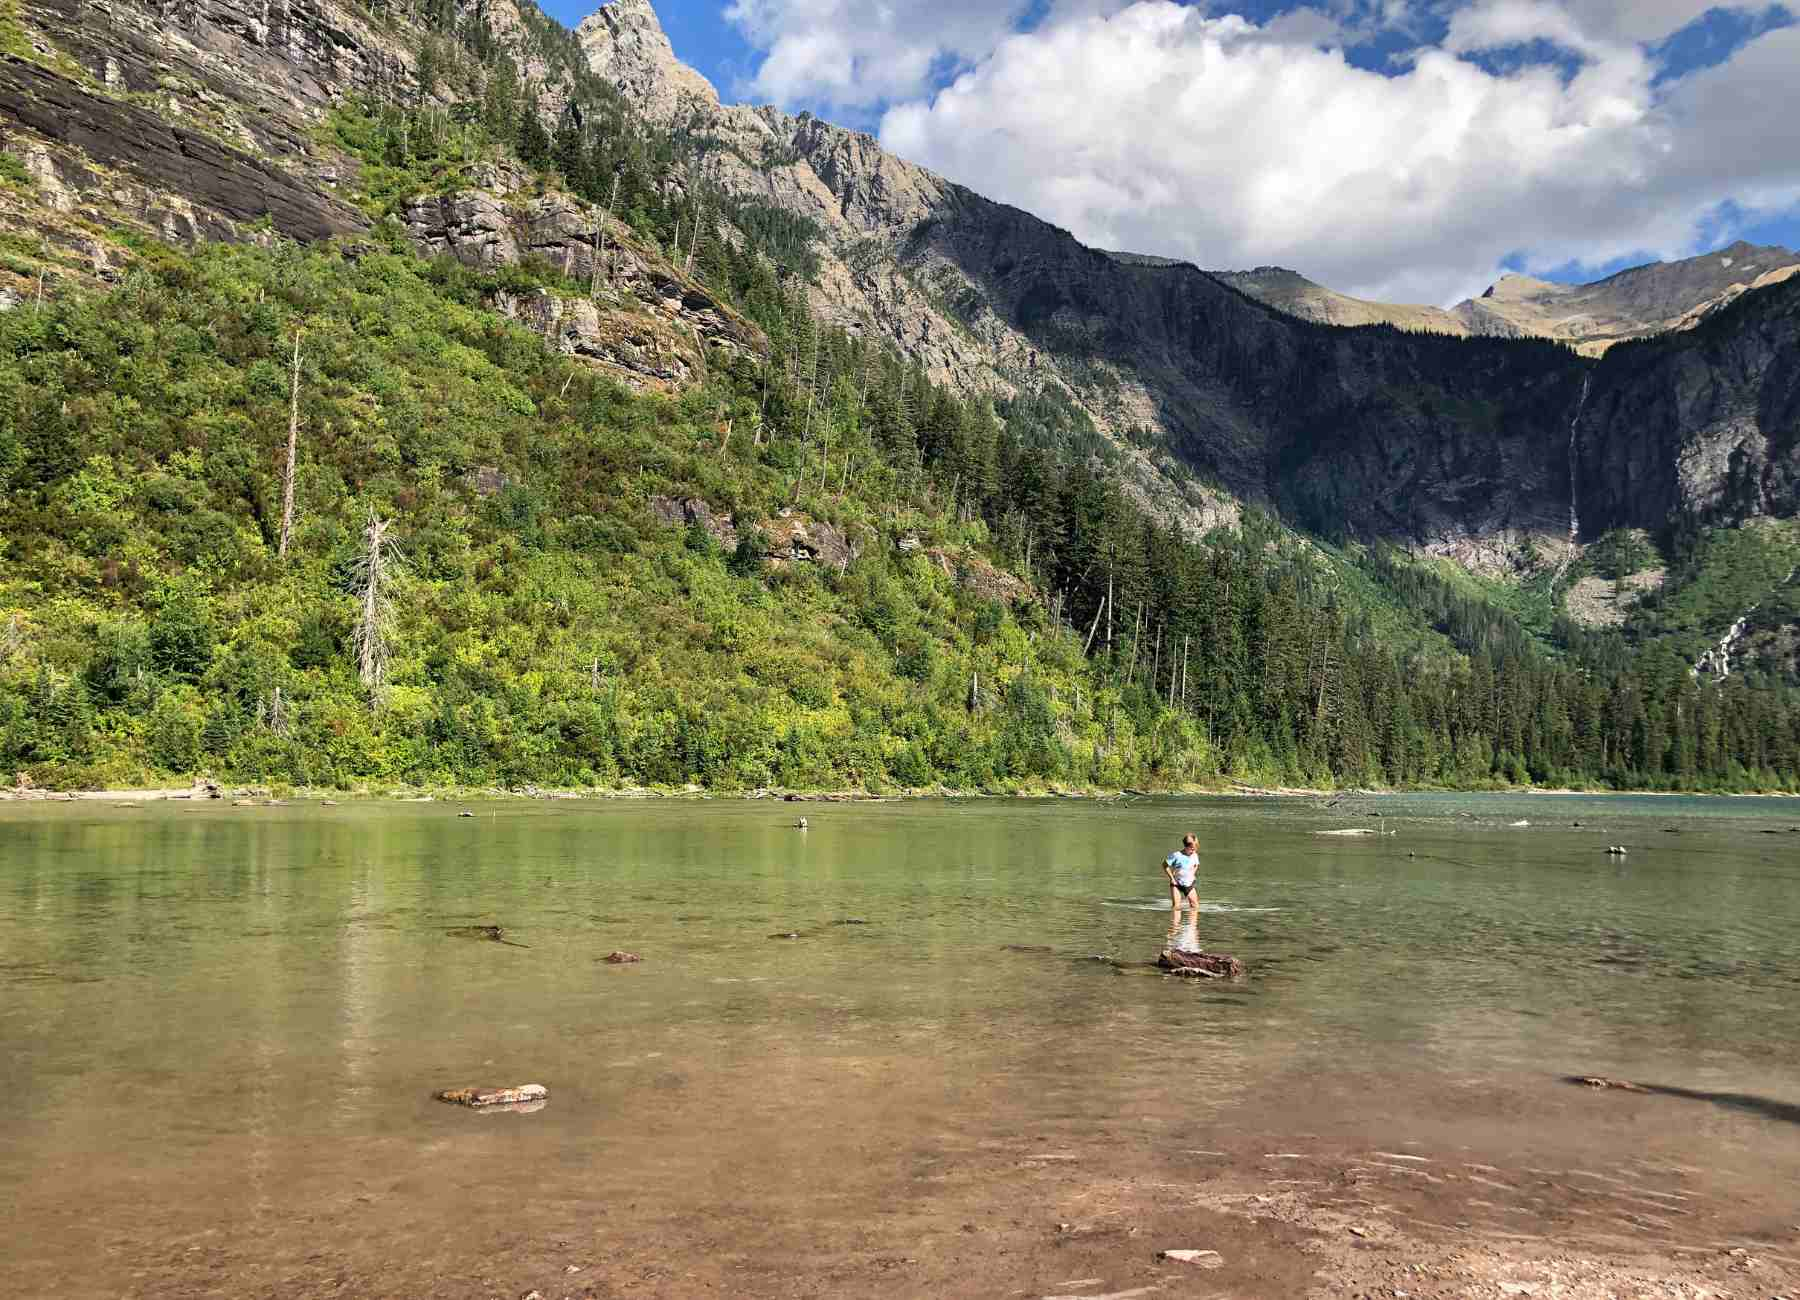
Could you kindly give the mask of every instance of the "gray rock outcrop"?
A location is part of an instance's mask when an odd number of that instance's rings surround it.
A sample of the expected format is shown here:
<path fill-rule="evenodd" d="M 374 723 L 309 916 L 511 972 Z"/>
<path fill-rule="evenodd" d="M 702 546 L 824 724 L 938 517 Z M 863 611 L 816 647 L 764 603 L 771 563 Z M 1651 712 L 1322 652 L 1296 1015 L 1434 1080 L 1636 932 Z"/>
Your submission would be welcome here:
<path fill-rule="evenodd" d="M 844 572 L 862 553 L 862 543 L 837 525 L 788 509 L 748 529 L 741 529 L 732 515 L 714 511 L 705 500 L 655 495 L 649 502 L 652 517 L 667 527 L 699 526 L 724 550 L 735 550 L 746 535 L 759 538 L 761 558 L 778 568 L 793 564 L 821 564 Z"/>
<path fill-rule="evenodd" d="M 447 254 L 471 265 L 494 268 L 534 256 L 594 291 L 587 295 L 540 290 L 526 295 L 501 294 L 496 309 L 540 333 L 559 350 L 606 367 L 635 388 L 681 388 L 703 375 L 708 351 L 717 349 L 732 357 L 762 355 L 768 346 L 763 335 L 696 280 L 678 270 L 618 220 L 604 221 L 598 210 L 565 193 L 536 193 L 522 172 L 490 166 L 476 175 L 481 187 L 415 197 L 402 205 L 399 216 L 411 240 L 426 252 Z"/>
<path fill-rule="evenodd" d="M 715 111 L 720 107 L 717 92 L 700 73 L 679 62 L 649 0 L 613 0 L 582 21 L 576 29 L 593 71 L 613 82 L 650 121 L 673 126 L 692 111 Z"/>

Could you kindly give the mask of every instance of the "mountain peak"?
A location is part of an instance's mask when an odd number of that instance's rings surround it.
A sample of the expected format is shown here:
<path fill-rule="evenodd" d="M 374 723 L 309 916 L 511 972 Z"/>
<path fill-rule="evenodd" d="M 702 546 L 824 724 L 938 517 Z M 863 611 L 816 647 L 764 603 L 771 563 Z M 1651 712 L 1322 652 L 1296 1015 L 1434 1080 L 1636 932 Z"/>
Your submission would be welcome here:
<path fill-rule="evenodd" d="M 649 119 L 666 124 L 674 121 L 693 100 L 713 110 L 721 104 L 716 90 L 704 76 L 678 60 L 650 0 L 612 0 L 580 23 L 576 31 L 592 71 L 616 83 Z"/>

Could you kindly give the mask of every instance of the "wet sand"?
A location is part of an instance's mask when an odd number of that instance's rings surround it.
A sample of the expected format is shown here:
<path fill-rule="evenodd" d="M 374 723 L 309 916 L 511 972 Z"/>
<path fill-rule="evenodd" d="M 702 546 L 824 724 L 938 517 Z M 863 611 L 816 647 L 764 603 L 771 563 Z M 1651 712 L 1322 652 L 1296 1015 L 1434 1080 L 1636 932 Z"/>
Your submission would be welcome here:
<path fill-rule="evenodd" d="M 1800 1286 L 1800 1160 L 1756 1141 L 1770 1118 L 1704 1099 L 1586 1091 L 1549 1076 L 1516 1089 L 1469 1078 L 1462 1087 L 1395 1096 L 1421 1081 L 1392 1076 L 1270 1077 L 1220 1114 L 1192 1120 L 1125 1107 L 1110 1125 L 1060 1110 L 1057 1097 L 1011 1097 L 1005 1075 L 957 1082 L 906 1056 L 829 1059 L 807 1055 L 720 1069 L 692 1061 L 634 1063 L 634 1117 L 591 1115 L 579 1089 L 532 1115 L 485 1115 L 408 1097 L 391 1132 L 359 1145 L 284 1135 L 284 1111 L 305 1098 L 265 1098 L 266 1128 L 206 1144 L 201 1160 L 102 1182 L 77 1150 L 6 1208 L 29 1236 L 8 1246 L 8 1294 L 143 1297 L 555 1297 L 1319 1296 L 1772 1297 Z M 1410 1120 L 1371 1122 L 1354 1097 L 1379 1088 Z M 1167 1248 L 1218 1251 L 1217 1267 L 1158 1258 Z"/>

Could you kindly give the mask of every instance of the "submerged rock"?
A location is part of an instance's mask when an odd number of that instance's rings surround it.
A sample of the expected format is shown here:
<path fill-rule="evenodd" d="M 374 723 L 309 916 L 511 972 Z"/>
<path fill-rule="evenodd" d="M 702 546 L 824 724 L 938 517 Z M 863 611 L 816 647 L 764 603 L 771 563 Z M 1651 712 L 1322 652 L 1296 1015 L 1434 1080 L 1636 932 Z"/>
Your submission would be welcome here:
<path fill-rule="evenodd" d="M 610 964 L 629 964 L 642 962 L 642 957 L 636 954 L 620 950 L 611 952 L 603 960 Z"/>
<path fill-rule="evenodd" d="M 1167 973 L 1183 976 L 1203 978 L 1242 978 L 1246 971 L 1241 961 L 1228 955 L 1165 949 L 1159 956 L 1157 965 Z"/>
<path fill-rule="evenodd" d="M 495 1088 L 463 1088 L 444 1090 L 434 1093 L 434 1098 L 443 1102 L 477 1108 L 505 1105 L 509 1106 L 545 1102 L 548 1097 L 547 1087 L 537 1084 L 528 1084 L 513 1087 Z"/>

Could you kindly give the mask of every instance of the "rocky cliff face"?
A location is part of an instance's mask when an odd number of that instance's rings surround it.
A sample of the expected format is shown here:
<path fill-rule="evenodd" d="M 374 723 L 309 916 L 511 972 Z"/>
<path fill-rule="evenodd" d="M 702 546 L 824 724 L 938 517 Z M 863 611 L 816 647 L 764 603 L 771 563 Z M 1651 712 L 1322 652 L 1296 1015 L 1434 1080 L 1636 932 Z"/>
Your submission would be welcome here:
<path fill-rule="evenodd" d="M 312 130 L 335 96 L 376 88 L 413 86 L 417 47 L 327 0 L 274 7 L 242 0 L 198 0 L 175 11 L 117 0 L 20 0 L 17 10 L 18 45 L 31 57 L 0 57 L 0 120 L 11 150 L 29 159 L 46 207 L 105 225 L 137 227 L 171 240 L 253 237 L 263 227 L 294 238 L 313 239 L 355 231 L 367 224 L 360 213 L 337 197 L 339 170 L 313 143 Z"/>
<path fill-rule="evenodd" d="M 594 72 L 616 84 L 648 119 L 664 125 L 673 125 L 692 112 L 706 113 L 719 109 L 719 97 L 711 85 L 702 75 L 678 61 L 649 0 L 617 0 L 593 13 L 576 28 Z"/>
<path fill-rule="evenodd" d="M 201 240 L 320 239 L 362 232 L 370 219 L 346 199 L 356 188 L 355 168 L 320 144 L 317 128 L 334 101 L 363 92 L 418 98 L 418 58 L 429 35 L 404 25 L 378 25 L 352 7 L 306 1 L 275 7 L 232 0 L 200 0 L 171 21 L 159 9 L 110 0 L 27 0 L 20 13 L 20 41 L 34 56 L 0 58 L 0 118 L 6 145 L 32 176 L 28 189 L 0 186 L 0 224 L 36 238 L 52 278 L 105 282 L 130 260 L 119 234 L 136 229 L 173 243 Z M 673 389 L 703 374 L 710 348 L 737 355 L 767 350 L 761 333 L 616 221 L 607 224 L 605 272 L 596 278 L 599 214 L 565 194 L 540 194 L 514 169 L 494 165 L 462 192 L 417 197 L 398 214 L 419 249 L 490 267 L 536 255 L 600 290 L 592 299 L 543 293 L 498 301 L 499 309 L 537 330 L 562 350 L 610 371 L 635 388 Z M 496 37 L 527 73 L 549 83 L 541 103 L 556 112 L 563 92 L 537 53 L 511 0 L 483 9 Z M 36 289 L 28 276 L 0 288 L 12 304 Z"/>
<path fill-rule="evenodd" d="M 557 295 L 544 290 L 523 299 L 504 295 L 496 305 L 502 312 L 532 327 L 560 350 L 608 370 L 634 389 L 680 389 L 703 375 L 708 352 L 721 351 L 730 357 L 761 356 L 768 348 L 762 332 L 636 236 L 618 219 L 603 222 L 599 212 L 564 193 L 537 194 L 524 173 L 497 166 L 483 169 L 477 186 L 447 194 L 420 195 L 404 205 L 399 215 L 412 241 L 425 252 L 449 254 L 473 266 L 495 267 L 538 256 L 592 290 L 588 295 Z"/>
<path fill-rule="evenodd" d="M 1659 528 L 1675 513 L 1689 513 L 1711 522 L 1733 523 L 1757 516 L 1790 516 L 1800 513 L 1800 279 L 1790 279 L 1748 295 L 1692 331 L 1612 349 L 1596 371 L 1592 392 L 1579 420 L 1578 437 L 1584 528 L 1594 533 L 1621 526 Z"/>

